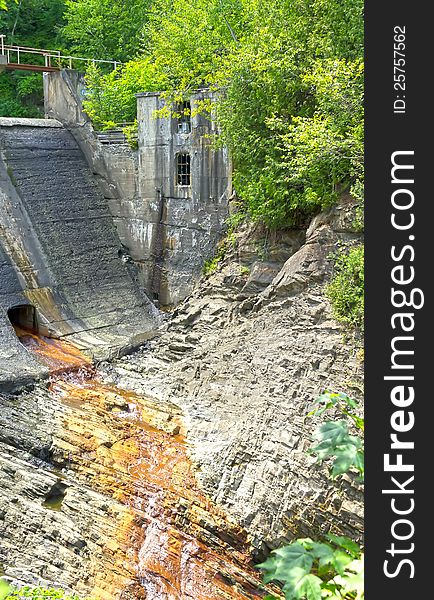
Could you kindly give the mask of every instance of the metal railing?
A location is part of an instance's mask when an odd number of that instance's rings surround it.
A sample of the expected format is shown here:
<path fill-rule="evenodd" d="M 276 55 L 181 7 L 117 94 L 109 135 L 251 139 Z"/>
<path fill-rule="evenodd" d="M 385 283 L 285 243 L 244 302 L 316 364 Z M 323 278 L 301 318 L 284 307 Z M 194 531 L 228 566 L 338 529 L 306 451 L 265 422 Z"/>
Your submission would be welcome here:
<path fill-rule="evenodd" d="M 124 132 L 124 128 L 134 124 L 131 122 L 124 122 L 122 123 L 116 123 L 114 127 L 110 129 L 96 131 L 97 136 L 99 140 L 102 144 L 127 144 L 128 142 L 127 138 Z M 131 134 L 131 140 L 137 140 L 137 134 Z"/>
<path fill-rule="evenodd" d="M 31 56 L 43 60 L 43 65 L 36 63 L 35 66 L 42 66 L 51 69 L 74 68 L 77 63 L 83 64 L 84 63 L 103 64 L 112 65 L 113 70 L 122 64 L 121 61 L 94 59 L 62 55 L 60 51 L 56 51 L 44 49 L 21 46 L 17 46 L 5 44 L 5 36 L 0 33 L 0 54 L 7 57 L 7 63 L 13 65 L 19 65 L 30 64 L 23 61 L 23 57 Z"/>

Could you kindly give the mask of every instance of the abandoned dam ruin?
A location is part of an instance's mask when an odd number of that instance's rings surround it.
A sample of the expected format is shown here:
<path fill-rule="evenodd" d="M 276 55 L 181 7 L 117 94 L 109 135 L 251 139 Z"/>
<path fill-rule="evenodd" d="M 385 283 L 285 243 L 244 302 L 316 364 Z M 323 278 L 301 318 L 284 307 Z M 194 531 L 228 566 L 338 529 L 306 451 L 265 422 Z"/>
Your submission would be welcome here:
<path fill-rule="evenodd" d="M 362 366 L 357 347 L 333 318 L 324 290 L 332 270 L 330 255 L 340 242 L 354 243 L 361 236 L 354 227 L 354 201 L 345 195 L 336 206 L 315 216 L 306 228 L 270 232 L 258 225 L 241 226 L 218 269 L 206 278 L 202 274 L 204 263 L 215 255 L 232 208 L 231 157 L 212 143 L 218 134 L 216 123 L 196 108 L 215 97 L 209 90 L 197 90 L 171 113 L 162 94 L 144 92 L 137 95 L 138 132 L 135 150 L 116 132 L 96 132 L 81 106 L 86 91 L 82 74 L 70 69 L 44 74 L 45 119 L 0 119 L 0 575 L 17 585 L 54 586 L 93 600 L 249 600 L 282 595 L 274 585 L 264 585 L 256 564 L 285 541 L 332 532 L 362 539 L 362 491 L 355 477 L 349 475 L 331 484 L 325 466 L 316 465 L 307 452 L 315 425 L 307 415 L 321 390 L 350 390 L 354 398 L 362 398 Z"/>

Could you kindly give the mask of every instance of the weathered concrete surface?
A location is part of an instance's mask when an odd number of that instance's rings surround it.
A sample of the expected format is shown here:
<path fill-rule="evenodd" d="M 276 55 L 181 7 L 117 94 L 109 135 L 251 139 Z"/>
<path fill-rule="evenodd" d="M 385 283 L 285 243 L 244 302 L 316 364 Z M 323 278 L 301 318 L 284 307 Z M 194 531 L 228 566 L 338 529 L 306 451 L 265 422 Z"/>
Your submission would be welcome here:
<path fill-rule="evenodd" d="M 313 465 L 314 459 L 306 453 L 318 421 L 307 416 L 315 398 L 325 389 L 345 392 L 361 400 L 363 380 L 363 365 L 357 354 L 362 342 L 352 339 L 332 317 L 324 289 L 332 268 L 330 253 L 336 250 L 338 240 L 354 244 L 361 237 L 350 227 L 354 216 L 350 202 L 317 217 L 307 232 L 305 244 L 301 232 L 289 232 L 277 239 L 255 239 L 262 255 L 253 252 L 253 232 L 216 274 L 202 283 L 189 299 L 178 308 L 161 337 L 149 343 L 148 348 L 105 367 L 107 380 L 180 406 L 186 414 L 189 440 L 202 484 L 208 493 L 254 535 L 256 544 L 260 547 L 262 539 L 271 546 L 295 535 L 315 535 L 333 529 L 359 538 L 363 530 L 362 494 L 352 476 L 334 484 L 327 476 L 327 468 Z M 280 256 L 281 266 L 278 273 L 273 272 Z"/>
<path fill-rule="evenodd" d="M 44 94 L 45 114 L 51 119 L 57 119 L 71 132 L 83 153 L 104 196 L 107 200 L 123 249 L 124 260 L 131 260 L 137 267 L 137 275 L 141 288 L 146 289 L 142 265 L 147 224 L 145 220 L 146 212 L 139 194 L 138 183 L 138 153 L 130 148 L 129 144 L 101 144 L 89 118 L 83 111 L 82 101 L 85 96 L 85 83 L 83 74 L 73 70 L 64 70 L 59 72 L 44 74 Z"/>
<path fill-rule="evenodd" d="M 215 123 L 209 120 L 202 113 L 197 114 L 197 108 L 200 103 L 213 100 L 212 93 L 204 91 L 190 95 L 191 133 L 178 132 L 178 118 L 163 116 L 156 112 L 167 108 L 165 100 L 158 94 L 145 93 L 139 94 L 137 107 L 139 158 L 139 191 L 143 204 L 146 228 L 143 232 L 144 250 L 142 257 L 146 289 L 165 306 L 176 305 L 189 294 L 200 275 L 204 262 L 214 254 L 217 243 L 222 237 L 228 212 L 228 200 L 231 193 L 230 162 L 226 149 L 213 149 L 213 141 L 218 133 Z M 176 158 L 179 153 L 188 153 L 191 161 L 191 185 L 177 185 Z"/>
<path fill-rule="evenodd" d="M 228 199 L 231 193 L 230 162 L 226 149 L 215 150 L 212 145 L 217 132 L 216 125 L 200 114 L 191 117 L 191 134 L 177 132 L 177 118 L 163 117 L 156 118 L 155 111 L 164 107 L 165 101 L 157 94 L 140 94 L 138 98 L 138 151 L 134 151 L 126 144 L 112 145 L 100 143 L 87 115 L 83 111 L 82 102 L 85 95 L 85 83 L 83 75 L 73 70 L 44 74 L 45 111 L 48 118 L 59 120 L 70 130 L 84 154 L 109 205 L 124 251 L 124 259 L 137 267 L 139 283 L 149 296 L 164 306 L 174 306 L 190 293 L 200 276 L 204 262 L 214 255 L 216 245 L 223 235 L 228 214 Z M 180 152 L 189 152 L 191 156 L 192 186 L 176 186 L 176 155 Z M 190 98 L 193 113 L 198 103 L 214 98 L 209 92 L 198 92 Z"/>
<path fill-rule="evenodd" d="M 83 111 L 82 103 L 85 93 L 85 85 L 84 74 L 78 71 L 66 69 L 58 72 L 48 73 L 43 73 L 44 97 L 44 108 L 45 116 L 52 120 L 57 119 L 65 126 L 75 127 L 90 122 L 89 118 Z"/>
<path fill-rule="evenodd" d="M 4 117 L 0 117 L 0 127 L 12 127 L 17 126 L 53 128 L 62 128 L 62 123 L 55 119 L 26 118 Z"/>
<path fill-rule="evenodd" d="M 35 378 L 47 375 L 47 369 L 30 354 L 19 341 L 12 326 L 7 318 L 7 309 L 12 306 L 25 304 L 29 303 L 24 294 L 16 272 L 9 258 L 0 243 L 0 389 L 4 391 L 15 385 L 26 385 Z"/>
<path fill-rule="evenodd" d="M 0 161 L 0 203 L 3 207 L 0 216 L 0 225 L 3 248 L 14 268 L 27 302 L 34 305 L 45 328 L 53 335 L 68 336 L 76 343 L 97 358 L 111 356 L 126 348 L 136 345 L 151 335 L 158 322 L 158 315 L 155 308 L 140 290 L 133 270 L 124 262 L 122 245 L 117 235 L 106 200 L 100 191 L 77 144 L 71 134 L 63 128 L 34 127 L 30 125 L 0 127 L 0 143 L 2 157 Z M 10 297 L 6 279 L 3 285 L 3 297 Z M 5 311 L 12 306 L 10 298 L 2 304 Z M 1 366 L 7 377 L 9 367 L 4 362 Z"/>

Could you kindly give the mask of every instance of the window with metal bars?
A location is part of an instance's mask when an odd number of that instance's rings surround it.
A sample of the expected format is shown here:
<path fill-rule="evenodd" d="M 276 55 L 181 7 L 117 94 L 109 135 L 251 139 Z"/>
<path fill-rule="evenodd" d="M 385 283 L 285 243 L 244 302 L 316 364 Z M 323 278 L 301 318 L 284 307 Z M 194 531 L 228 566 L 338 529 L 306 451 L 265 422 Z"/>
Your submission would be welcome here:
<path fill-rule="evenodd" d="M 181 103 L 177 105 L 177 112 L 180 116 L 178 118 L 177 123 L 177 127 L 178 133 L 187 134 L 191 132 L 191 106 L 190 102 L 186 101 Z"/>
<path fill-rule="evenodd" d="M 187 153 L 179 153 L 176 158 L 177 178 L 177 185 L 182 186 L 190 186 L 191 182 L 191 156 Z"/>

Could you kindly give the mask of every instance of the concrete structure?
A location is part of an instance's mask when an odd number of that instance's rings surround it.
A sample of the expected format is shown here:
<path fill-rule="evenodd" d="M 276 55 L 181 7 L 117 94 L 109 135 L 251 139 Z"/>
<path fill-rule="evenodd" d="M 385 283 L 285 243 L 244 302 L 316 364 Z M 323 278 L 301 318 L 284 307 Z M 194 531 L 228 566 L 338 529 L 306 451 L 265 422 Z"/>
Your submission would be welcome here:
<path fill-rule="evenodd" d="M 215 123 L 202 114 L 196 114 L 199 104 L 213 99 L 213 93 L 206 91 L 195 92 L 182 106 L 168 107 L 173 110 L 171 116 L 165 116 L 166 100 L 157 93 L 138 94 L 139 193 L 143 204 L 145 227 L 144 231 L 143 266 L 145 288 L 153 299 L 157 299 L 163 305 L 175 305 L 191 292 L 194 283 L 200 275 L 204 261 L 214 254 L 216 245 L 222 236 L 225 220 L 228 214 L 228 200 L 230 192 L 230 165 L 226 150 L 213 147 L 217 132 Z"/>
<path fill-rule="evenodd" d="M 213 94 L 207 91 L 198 91 L 189 98 L 191 118 L 177 118 L 179 111 L 172 116 L 162 116 L 161 109 L 167 109 L 165 100 L 157 93 L 140 93 L 137 98 L 138 118 L 138 150 L 134 151 L 126 144 L 101 144 L 88 118 L 82 110 L 82 101 L 85 96 L 85 83 L 82 75 L 76 71 L 65 70 L 58 73 L 48 73 L 44 75 L 45 114 L 62 122 L 71 132 L 80 146 L 106 198 L 124 250 L 125 258 L 137 265 L 139 282 L 146 293 L 161 306 L 174 306 L 190 294 L 201 273 L 205 261 L 213 256 L 216 245 L 223 235 L 228 214 L 228 198 L 231 190 L 230 163 L 226 149 L 213 149 L 213 142 L 217 133 L 216 124 L 197 112 L 198 102 L 213 100 Z M 177 158 L 187 154 L 190 158 L 190 185 L 177 185 Z"/>
<path fill-rule="evenodd" d="M 134 268 L 123 260 L 123 246 L 117 235 L 107 201 L 99 189 L 84 157 L 73 137 L 58 121 L 3 119 L 0 123 L 0 335 L 0 384 L 4 387 L 8 381 L 20 383 L 45 370 L 36 368 L 35 360 L 29 356 L 14 334 L 10 317 L 10 309 L 31 305 L 36 312 L 39 332 L 55 337 L 67 337 L 96 358 L 108 358 L 138 344 L 153 334 L 159 322 L 158 312 L 137 285 Z M 15 315 L 20 326 L 28 322 L 31 309 L 22 308 Z"/>

